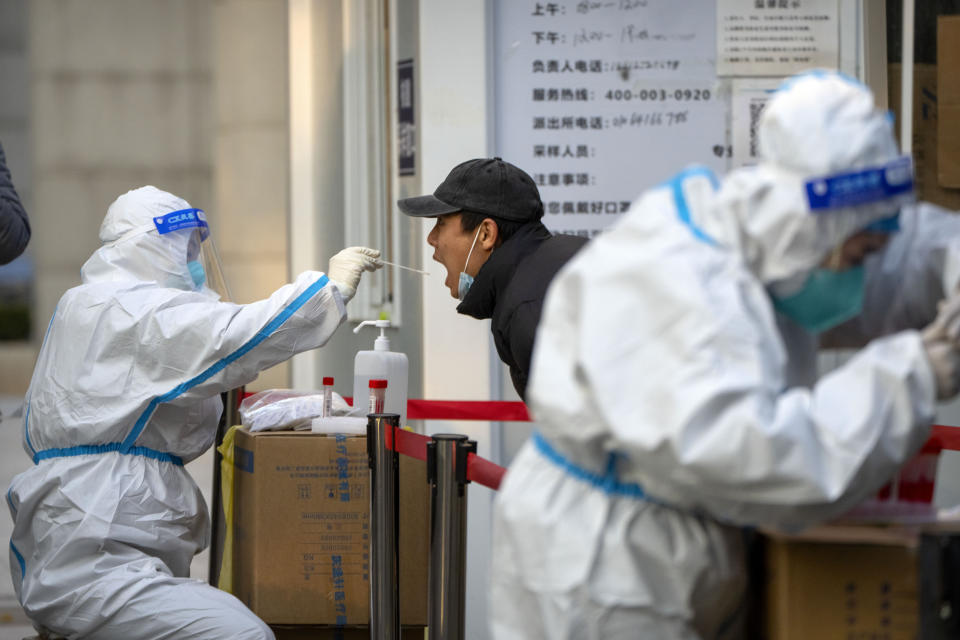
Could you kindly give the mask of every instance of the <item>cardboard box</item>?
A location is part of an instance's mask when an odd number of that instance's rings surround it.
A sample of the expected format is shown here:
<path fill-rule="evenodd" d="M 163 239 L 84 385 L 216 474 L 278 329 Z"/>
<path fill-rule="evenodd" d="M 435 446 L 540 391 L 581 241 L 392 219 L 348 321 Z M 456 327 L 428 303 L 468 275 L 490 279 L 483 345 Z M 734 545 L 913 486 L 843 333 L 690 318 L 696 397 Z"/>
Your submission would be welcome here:
<path fill-rule="evenodd" d="M 365 437 L 329 436 L 300 432 L 251 432 L 238 430 L 235 443 L 233 575 L 235 595 L 268 624 L 369 625 L 369 472 Z M 400 553 L 399 558 L 401 623 L 424 627 L 427 623 L 428 496 L 425 463 L 400 456 Z"/>
<path fill-rule="evenodd" d="M 882 638 L 886 640 L 915 640 L 918 636 L 917 555 L 915 547 L 905 540 L 888 540 L 883 543 L 857 543 L 852 536 L 849 541 L 803 541 L 775 538 L 767 538 L 765 598 L 767 640 L 798 640 L 844 638 Z"/>
<path fill-rule="evenodd" d="M 954 188 L 960 187 L 960 16 L 938 16 L 937 21 L 937 56 L 938 148 L 937 152 L 938 168 L 937 173 L 939 186 Z"/>
<path fill-rule="evenodd" d="M 271 626 L 277 640 L 369 640 L 370 632 L 368 627 L 337 628 L 308 626 Z M 411 628 L 404 627 L 401 631 L 401 640 L 425 640 L 425 629 L 421 627 Z"/>
<path fill-rule="evenodd" d="M 960 189 L 953 189 L 941 186 L 938 179 L 938 160 L 939 138 L 938 123 L 943 115 L 938 112 L 937 65 L 927 64 L 915 64 L 914 70 L 912 154 L 915 164 L 915 182 L 917 198 L 954 210 L 960 210 Z M 900 119 L 899 108 L 900 104 L 901 64 L 889 64 L 888 69 L 889 102 L 898 123 Z M 959 123 L 951 114 L 950 119 L 951 123 Z M 895 129 L 899 134 L 899 125 Z"/>

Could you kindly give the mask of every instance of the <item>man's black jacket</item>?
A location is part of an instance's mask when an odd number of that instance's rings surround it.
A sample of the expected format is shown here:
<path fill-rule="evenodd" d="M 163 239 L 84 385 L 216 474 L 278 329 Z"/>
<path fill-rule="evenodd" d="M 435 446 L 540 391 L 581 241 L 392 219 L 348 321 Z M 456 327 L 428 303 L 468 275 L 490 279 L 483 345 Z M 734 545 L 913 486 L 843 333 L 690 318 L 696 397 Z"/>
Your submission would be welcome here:
<path fill-rule="evenodd" d="M 521 228 L 493 252 L 479 271 L 467 294 L 457 308 L 458 312 L 480 319 L 492 318 L 491 330 L 500 359 L 509 367 L 514 387 L 524 400 L 535 336 L 547 288 L 559 269 L 588 241 L 584 238 L 567 235 L 553 235 L 539 222 Z"/>
<path fill-rule="evenodd" d="M 0 146 L 0 265 L 10 262 L 21 254 L 26 247 L 31 235 L 31 231 L 27 215 L 13 186 L 9 170 L 7 168 L 2 146 Z"/>

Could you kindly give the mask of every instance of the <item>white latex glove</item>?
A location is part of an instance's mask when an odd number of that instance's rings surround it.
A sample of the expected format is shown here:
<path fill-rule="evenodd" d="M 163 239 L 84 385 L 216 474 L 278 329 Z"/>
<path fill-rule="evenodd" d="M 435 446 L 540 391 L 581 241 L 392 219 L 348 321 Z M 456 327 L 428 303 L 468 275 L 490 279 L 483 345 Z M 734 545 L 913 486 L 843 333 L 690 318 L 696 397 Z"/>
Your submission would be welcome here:
<path fill-rule="evenodd" d="M 954 308 L 958 307 L 955 301 L 946 301 L 940 305 L 940 312 L 934 322 L 922 331 L 921 335 L 924 348 L 936 378 L 938 400 L 944 400 L 954 397 L 960 390 L 960 352 L 957 341 L 952 339 L 948 333 L 948 328 L 952 325 L 956 326 L 957 318 Z"/>
<path fill-rule="evenodd" d="M 354 296 L 363 271 L 373 271 L 382 267 L 383 263 L 379 260 L 380 250 L 363 247 L 350 247 L 340 251 L 330 259 L 327 275 L 340 292 L 345 304 Z"/>

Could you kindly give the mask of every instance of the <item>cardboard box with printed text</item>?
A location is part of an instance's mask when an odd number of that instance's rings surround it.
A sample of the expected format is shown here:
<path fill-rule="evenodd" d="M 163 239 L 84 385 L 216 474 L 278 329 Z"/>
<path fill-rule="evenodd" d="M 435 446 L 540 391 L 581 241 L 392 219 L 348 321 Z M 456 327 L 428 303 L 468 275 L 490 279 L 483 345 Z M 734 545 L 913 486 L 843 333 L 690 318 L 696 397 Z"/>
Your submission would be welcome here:
<path fill-rule="evenodd" d="M 252 433 L 240 429 L 235 442 L 233 581 L 234 593 L 263 620 L 271 624 L 368 625 L 370 612 L 369 470 L 365 437 L 329 436 L 293 431 Z M 428 496 L 425 463 L 400 455 L 399 518 L 400 552 L 399 556 L 401 624 L 427 625 Z"/>

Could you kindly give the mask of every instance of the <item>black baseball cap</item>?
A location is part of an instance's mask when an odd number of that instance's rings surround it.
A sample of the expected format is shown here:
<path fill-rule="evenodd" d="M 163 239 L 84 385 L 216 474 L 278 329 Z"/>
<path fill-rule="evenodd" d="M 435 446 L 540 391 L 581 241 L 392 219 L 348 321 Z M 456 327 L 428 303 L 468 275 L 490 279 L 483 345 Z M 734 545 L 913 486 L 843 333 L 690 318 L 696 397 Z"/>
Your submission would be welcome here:
<path fill-rule="evenodd" d="M 529 175 L 513 165 L 497 157 L 468 160 L 456 166 L 432 194 L 398 200 L 399 209 L 407 215 L 417 217 L 432 217 L 464 211 L 472 212 L 512 221 L 523 222 L 539 220 L 543 215 L 543 205 L 536 185 Z"/>

